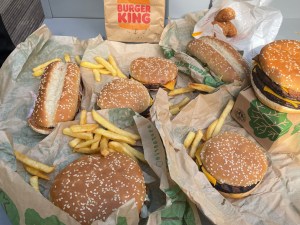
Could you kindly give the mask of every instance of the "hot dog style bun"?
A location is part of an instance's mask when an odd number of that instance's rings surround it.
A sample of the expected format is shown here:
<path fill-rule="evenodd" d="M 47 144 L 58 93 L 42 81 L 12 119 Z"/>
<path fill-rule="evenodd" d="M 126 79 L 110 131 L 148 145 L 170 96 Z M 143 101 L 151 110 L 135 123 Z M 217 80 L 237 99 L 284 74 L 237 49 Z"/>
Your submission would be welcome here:
<path fill-rule="evenodd" d="M 247 63 L 239 53 L 229 44 L 223 41 L 216 38 L 207 36 L 203 36 L 198 39 L 195 39 L 189 42 L 187 46 L 187 51 L 193 56 L 194 56 L 203 63 L 207 65 L 210 70 L 223 81 L 227 83 L 233 82 L 235 80 L 242 81 L 248 76 L 250 76 L 250 69 Z"/>
<path fill-rule="evenodd" d="M 75 116 L 78 109 L 79 98 L 80 76 L 80 72 L 79 68 L 75 63 L 53 62 L 46 68 L 44 73 L 42 77 L 38 93 L 33 112 L 28 121 L 29 126 L 35 131 L 42 134 L 49 134 L 58 123 L 72 120 Z"/>
<path fill-rule="evenodd" d="M 271 108 L 280 112 L 291 113 L 300 113 L 300 41 L 294 40 L 277 40 L 263 47 L 259 55 L 255 59 L 255 64 L 252 73 L 251 82 L 256 95 L 261 102 Z"/>
<path fill-rule="evenodd" d="M 115 152 L 105 157 L 98 155 L 90 155 L 82 157 L 65 167 L 56 177 L 50 190 L 51 201 L 58 207 L 65 211 L 83 225 L 89 225 L 96 220 L 105 220 L 114 211 L 131 199 L 135 199 L 138 211 L 140 211 L 145 199 L 146 189 L 142 172 L 138 164 L 132 159 L 124 154 Z"/>

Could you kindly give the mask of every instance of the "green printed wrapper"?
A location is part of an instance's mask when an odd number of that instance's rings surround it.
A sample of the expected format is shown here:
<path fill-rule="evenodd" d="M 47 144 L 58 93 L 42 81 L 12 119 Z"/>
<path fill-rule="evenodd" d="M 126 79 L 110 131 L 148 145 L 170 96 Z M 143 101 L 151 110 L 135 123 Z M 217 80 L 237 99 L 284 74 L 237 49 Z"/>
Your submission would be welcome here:
<path fill-rule="evenodd" d="M 298 151 L 292 143 L 296 143 L 300 136 L 300 114 L 294 114 L 282 113 L 269 108 L 261 103 L 256 97 L 251 87 L 244 90 L 239 93 L 239 95 L 232 111 L 232 117 L 242 126 L 246 129 L 251 136 L 255 138 L 257 142 L 261 144 L 264 148 L 270 151 L 280 153 L 294 153 Z M 283 143 L 286 147 L 284 148 L 280 148 Z"/>
<path fill-rule="evenodd" d="M 129 63 L 128 59 L 143 55 L 143 52 L 148 52 L 148 55 L 157 56 L 162 54 L 158 45 L 129 45 L 113 42 L 104 42 L 100 36 L 93 39 L 82 41 L 72 37 L 53 37 L 47 27 L 42 26 L 23 43 L 19 45 L 6 61 L 0 71 L 0 202 L 11 221 L 13 225 L 80 225 L 77 221 L 55 206 L 49 200 L 49 190 L 56 175 L 65 167 L 81 155 L 73 152 L 68 143 L 72 138 L 62 134 L 63 129 L 73 124 L 78 124 L 78 120 L 61 123 L 47 136 L 36 133 L 27 125 L 27 119 L 32 110 L 41 78 L 32 76 L 32 68 L 55 57 L 63 58 L 65 53 L 69 53 L 73 61 L 76 55 L 81 55 L 83 59 L 92 62 L 94 56 L 99 55 L 106 58 L 109 53 L 113 54 L 118 64 L 124 73 L 128 74 Z M 144 175 L 147 188 L 148 199 L 139 217 L 134 200 L 129 201 L 118 209 L 105 221 L 95 221 L 92 225 L 108 225 L 163 224 L 167 225 L 176 224 L 201 224 L 196 207 L 170 178 L 163 145 L 158 132 L 153 123 L 128 109 L 113 109 L 97 111 L 103 116 L 119 127 L 134 132 L 140 132 L 141 140 L 135 148 L 144 152 L 148 164 L 140 163 Z M 13 153 L 14 150 L 18 150 L 32 158 L 48 165 L 55 165 L 55 171 L 50 174 L 50 181 L 39 179 L 39 186 L 41 193 L 36 192 L 28 183 L 30 176 L 25 170 L 22 164 L 17 161 Z M 91 110 L 95 105 L 96 93 L 95 89 L 99 90 L 112 78 L 104 75 L 102 81 L 95 85 L 91 71 L 81 68 L 83 83 L 81 108 Z M 88 113 L 88 123 L 94 123 L 90 113 Z"/>
<path fill-rule="evenodd" d="M 223 86 L 214 94 L 199 95 L 181 110 L 175 117 L 171 117 L 168 106 L 168 97 L 166 92 L 161 89 L 157 93 L 155 102 L 151 110 L 151 118 L 159 132 L 166 151 L 170 176 L 190 199 L 214 224 L 223 225 L 233 224 L 248 225 L 290 224 L 293 225 L 299 224 L 300 218 L 299 210 L 300 208 L 300 192 L 299 188 L 300 182 L 300 174 L 299 170 L 300 166 L 300 134 L 295 132 L 300 129 L 298 125 L 289 129 L 295 133 L 294 139 L 274 148 L 272 147 L 269 152 L 265 152 L 269 160 L 269 168 L 263 180 L 254 192 L 248 197 L 241 199 L 236 199 L 224 198 L 210 183 L 204 174 L 200 172 L 194 160 L 189 157 L 188 152 L 183 145 L 184 140 L 189 131 L 196 131 L 200 129 L 204 133 L 210 124 L 219 117 L 228 101 L 232 97 L 231 93 L 234 92 L 234 86 L 230 89 Z M 239 133 L 255 142 L 255 140 L 228 115 L 220 132 L 231 131 Z M 289 144 L 294 150 L 288 154 L 285 150 Z"/>

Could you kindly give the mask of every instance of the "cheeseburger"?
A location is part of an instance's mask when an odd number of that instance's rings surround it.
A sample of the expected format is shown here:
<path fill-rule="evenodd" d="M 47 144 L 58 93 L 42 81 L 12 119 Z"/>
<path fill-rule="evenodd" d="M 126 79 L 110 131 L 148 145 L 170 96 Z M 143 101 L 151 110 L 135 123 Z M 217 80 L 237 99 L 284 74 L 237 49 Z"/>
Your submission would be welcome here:
<path fill-rule="evenodd" d="M 131 199 L 135 200 L 138 211 L 140 211 L 144 202 L 146 191 L 142 172 L 138 164 L 132 159 L 124 154 L 116 152 L 105 157 L 98 155 L 90 155 L 82 157 L 65 167 L 56 177 L 50 189 L 50 198 L 53 203 L 78 221 L 81 225 L 90 225 L 96 220 L 101 220 L 105 221 L 109 216 L 114 211 Z"/>
<path fill-rule="evenodd" d="M 132 79 L 115 79 L 110 82 L 106 84 L 100 92 L 98 97 L 97 104 L 101 109 L 122 108 L 130 108 L 134 111 L 139 113 L 143 113 L 148 109 L 151 104 L 152 100 L 150 95 L 146 87 L 139 82 Z"/>
<path fill-rule="evenodd" d="M 223 196 L 233 198 L 242 198 L 247 196 L 254 191 L 261 181 L 266 173 L 268 166 L 267 158 L 262 149 L 253 142 L 246 138 L 236 133 L 230 132 L 225 132 L 214 137 L 205 143 L 200 153 L 197 158 L 200 162 L 200 169 L 207 177 L 212 184 Z"/>
<path fill-rule="evenodd" d="M 152 90 L 156 90 L 160 87 L 164 87 L 170 90 L 173 90 L 175 86 L 178 70 L 177 66 L 171 61 L 163 58 L 157 57 L 153 57 L 145 58 L 141 57 L 132 61 L 130 67 L 130 73 L 132 78 L 140 82 L 145 85 L 148 89 Z"/>
<path fill-rule="evenodd" d="M 198 59 L 202 63 L 206 65 L 218 78 L 227 83 L 233 82 L 234 80 L 242 81 L 250 75 L 250 69 L 247 63 L 243 58 L 239 52 L 234 49 L 231 45 L 223 41 L 216 38 L 207 36 L 203 36 L 198 39 L 195 39 L 189 42 L 187 46 L 187 50 L 190 54 Z"/>
<path fill-rule="evenodd" d="M 293 113 L 300 113 L 300 41 L 292 40 L 277 40 L 263 47 L 259 55 L 255 57 L 255 64 L 252 72 L 252 76 L 251 80 L 254 91 L 259 100 L 264 104 L 269 107 L 280 112 Z"/>
<path fill-rule="evenodd" d="M 74 63 L 66 63 L 58 61 L 52 63 L 46 68 L 41 80 L 38 93 L 37 99 L 36 99 L 33 112 L 28 120 L 29 126 L 35 131 L 39 133 L 45 134 L 49 134 L 53 129 L 59 122 L 64 122 L 72 120 L 74 118 L 79 106 L 80 72 L 79 67 Z"/>

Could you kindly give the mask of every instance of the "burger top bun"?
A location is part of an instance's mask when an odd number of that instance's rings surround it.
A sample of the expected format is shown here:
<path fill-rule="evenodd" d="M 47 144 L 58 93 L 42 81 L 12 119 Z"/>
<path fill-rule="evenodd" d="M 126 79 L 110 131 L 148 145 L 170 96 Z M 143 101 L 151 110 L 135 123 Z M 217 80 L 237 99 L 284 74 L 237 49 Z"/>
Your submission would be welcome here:
<path fill-rule="evenodd" d="M 141 113 L 145 111 L 150 105 L 151 99 L 150 95 L 147 89 L 144 85 L 139 82 L 132 79 L 115 79 L 105 85 L 101 91 L 98 99 L 97 104 L 101 109 L 120 108 L 130 108 L 136 112 Z"/>
<path fill-rule="evenodd" d="M 139 212 L 144 202 L 146 192 L 145 188 L 144 179 L 141 169 L 135 161 L 129 157 L 123 154 L 116 152 L 105 157 L 98 155 L 88 155 L 82 157 L 65 167 L 56 177 L 50 189 L 50 197 L 53 203 L 78 221 L 81 225 L 89 225 L 96 220 L 104 220 L 115 210 L 128 201 L 134 198 Z"/>
<path fill-rule="evenodd" d="M 195 39 L 189 42 L 187 46 L 187 49 L 189 53 L 199 59 L 202 63 L 207 64 L 208 68 L 217 76 L 223 81 L 229 83 L 235 80 L 243 81 L 246 77 L 250 75 L 250 69 L 247 63 L 239 53 L 229 44 L 223 41 L 216 38 L 207 36 L 203 36 L 198 39 Z"/>
<path fill-rule="evenodd" d="M 300 92 L 300 41 L 294 40 L 279 40 L 271 43 L 267 45 L 262 48 L 259 57 L 259 62 L 261 66 L 263 71 L 269 76 L 271 80 L 283 87 L 291 89 L 294 91 Z"/>
<path fill-rule="evenodd" d="M 261 148 L 253 142 L 239 134 L 231 132 L 225 132 L 214 137 L 206 142 L 200 154 L 201 160 L 205 169 L 219 182 L 228 184 L 234 186 L 249 186 L 260 182 L 266 173 L 268 165 L 267 159 Z"/>
<path fill-rule="evenodd" d="M 136 59 L 131 62 L 130 69 L 131 77 L 141 82 L 146 85 L 149 84 L 158 84 L 163 85 L 177 78 L 178 69 L 176 65 L 171 61 L 163 58 L 155 57 L 143 58 L 145 57 L 141 57 Z"/>

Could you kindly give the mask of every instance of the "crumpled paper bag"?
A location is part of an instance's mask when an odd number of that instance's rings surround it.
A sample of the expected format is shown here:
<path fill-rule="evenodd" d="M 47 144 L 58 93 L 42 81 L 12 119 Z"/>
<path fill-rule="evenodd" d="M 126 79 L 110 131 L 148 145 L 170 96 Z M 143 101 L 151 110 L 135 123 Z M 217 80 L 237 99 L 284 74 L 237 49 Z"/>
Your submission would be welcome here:
<path fill-rule="evenodd" d="M 271 151 L 267 152 L 269 160 L 269 167 L 266 175 L 254 193 L 247 197 L 242 199 L 233 199 L 225 198 L 214 189 L 203 173 L 199 171 L 197 165 L 189 156 L 183 145 L 183 141 L 190 130 L 196 130 L 200 129 L 204 132 L 212 121 L 218 118 L 226 104 L 232 96 L 225 87 L 212 94 L 199 95 L 192 101 L 176 116 L 172 118 L 169 112 L 167 93 L 161 89 L 157 93 L 155 102 L 151 111 L 151 117 L 160 134 L 165 147 L 168 161 L 168 165 L 171 177 L 204 214 L 214 223 L 220 225 L 238 224 L 243 225 L 294 225 L 299 224 L 300 218 L 300 191 L 299 187 L 300 183 L 300 134 L 296 134 L 298 138 L 286 144 L 294 146 L 296 151 L 292 153 L 279 154 Z M 255 140 L 228 115 L 221 132 L 228 131 L 238 132 L 254 141 Z M 285 149 L 285 144 L 280 147 Z"/>

